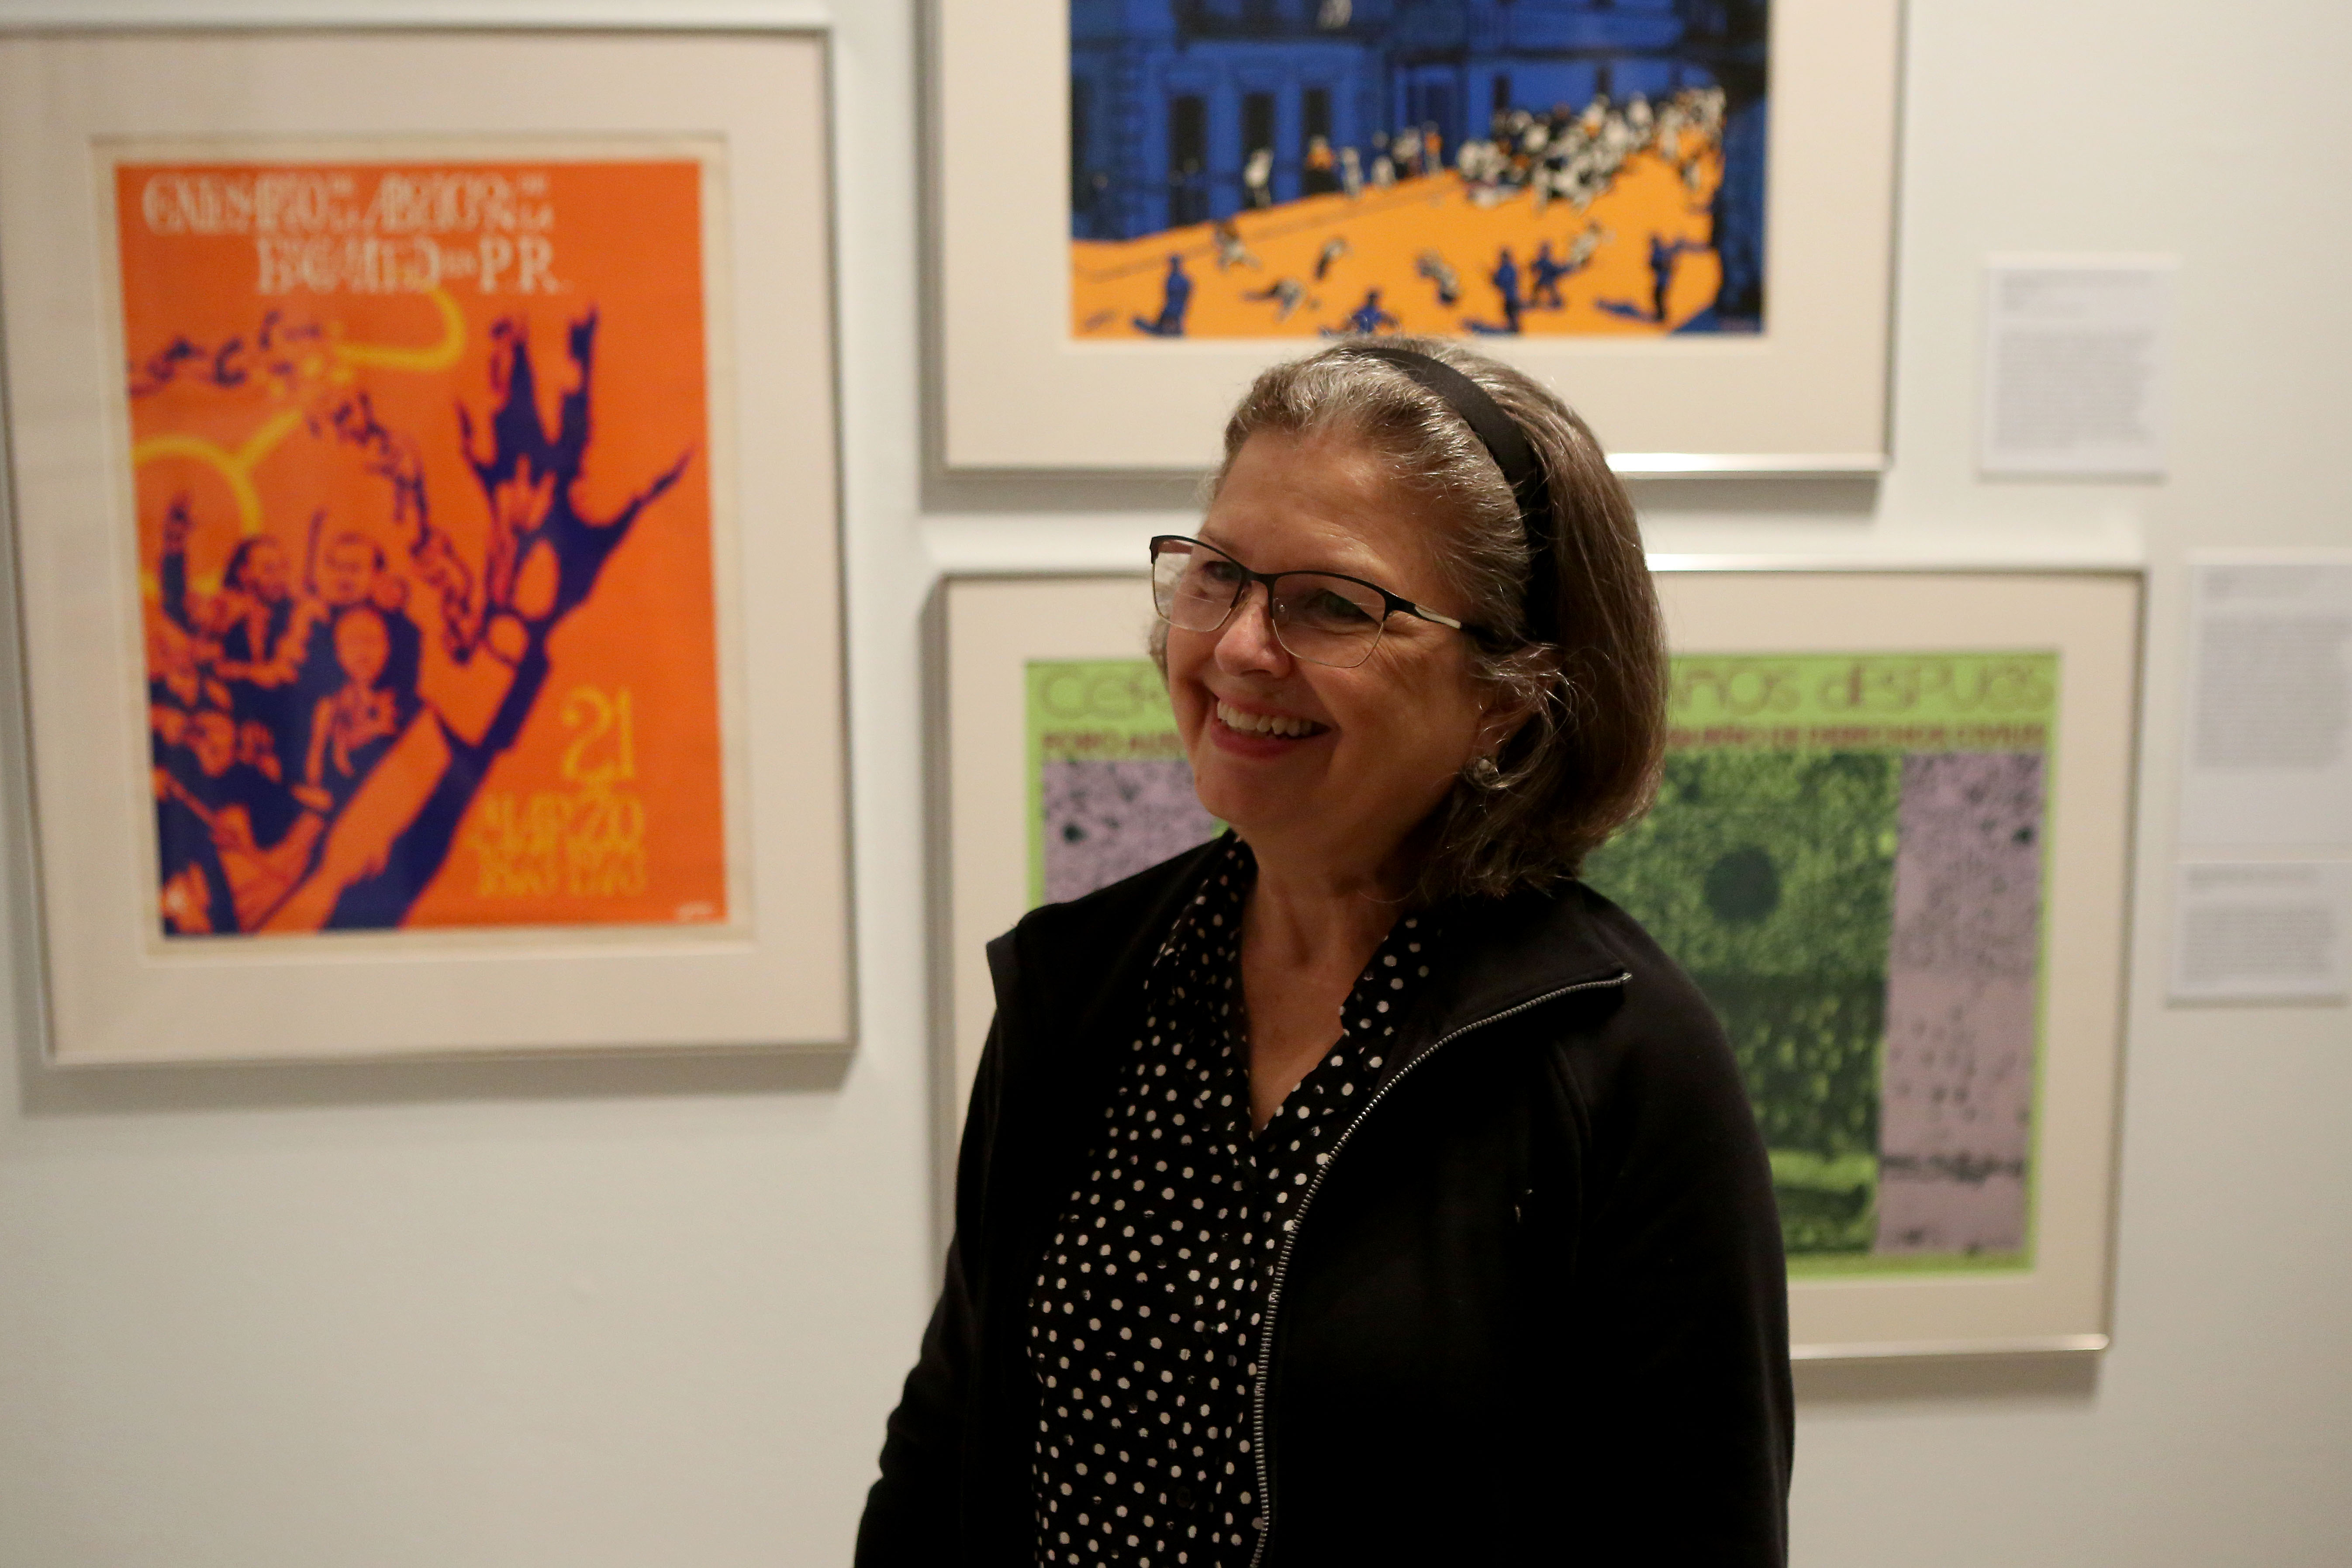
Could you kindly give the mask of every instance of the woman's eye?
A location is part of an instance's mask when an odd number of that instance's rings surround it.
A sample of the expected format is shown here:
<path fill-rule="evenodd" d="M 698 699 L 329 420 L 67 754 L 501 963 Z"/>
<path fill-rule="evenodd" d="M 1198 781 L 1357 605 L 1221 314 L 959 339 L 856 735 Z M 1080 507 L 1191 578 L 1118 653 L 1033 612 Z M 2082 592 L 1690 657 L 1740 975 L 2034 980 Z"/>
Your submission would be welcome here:
<path fill-rule="evenodd" d="M 1370 617 L 1362 606 L 1335 591 L 1324 590 L 1314 594 L 1302 607 L 1309 615 L 1328 623 L 1340 624 L 1370 621 Z"/>
<path fill-rule="evenodd" d="M 1212 559 L 1201 562 L 1194 569 L 1197 574 L 1205 581 L 1223 585 L 1229 585 L 1240 580 L 1241 569 L 1233 562 Z"/>

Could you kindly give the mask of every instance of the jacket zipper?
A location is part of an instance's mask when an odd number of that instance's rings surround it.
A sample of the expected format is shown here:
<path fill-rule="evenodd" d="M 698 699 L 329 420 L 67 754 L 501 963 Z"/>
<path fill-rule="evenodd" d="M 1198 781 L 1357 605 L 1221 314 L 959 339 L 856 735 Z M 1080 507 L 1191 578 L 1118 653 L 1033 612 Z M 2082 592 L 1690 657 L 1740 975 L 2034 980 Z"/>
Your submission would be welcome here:
<path fill-rule="evenodd" d="M 1249 1568 L 1259 1568 L 1270 1542 L 1274 1515 L 1270 1479 L 1270 1458 L 1265 1436 L 1265 1411 L 1276 1318 L 1288 1262 L 1308 1209 L 1339 1157 L 1360 1127 L 1396 1085 L 1448 1044 L 1465 1035 L 1569 994 L 1626 984 L 1633 978 L 1629 970 L 1613 976 L 1570 984 L 1455 1028 L 1402 1064 L 1372 1094 L 1333 1144 L 1326 1160 L 1318 1167 L 1294 1212 L 1268 1277 L 1259 1355 L 1252 1398 L 1252 1434 L 1258 1489 L 1257 1538 Z"/>

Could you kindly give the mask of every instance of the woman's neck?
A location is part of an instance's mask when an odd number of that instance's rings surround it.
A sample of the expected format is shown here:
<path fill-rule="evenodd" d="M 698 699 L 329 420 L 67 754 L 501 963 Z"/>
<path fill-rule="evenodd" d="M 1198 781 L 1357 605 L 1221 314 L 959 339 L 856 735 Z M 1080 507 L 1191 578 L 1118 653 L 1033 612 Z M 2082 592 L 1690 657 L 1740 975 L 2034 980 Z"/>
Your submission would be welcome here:
<path fill-rule="evenodd" d="M 1245 916 L 1249 942 L 1263 959 L 1282 968 L 1313 970 L 1334 964 L 1362 964 L 1391 927 L 1402 905 L 1402 881 L 1388 866 L 1301 864 L 1283 858 L 1260 855 Z"/>
<path fill-rule="evenodd" d="M 1244 1010 L 1248 1037 L 1252 1128 L 1263 1131 L 1290 1092 L 1343 1030 L 1341 1005 L 1402 909 L 1404 879 L 1389 873 L 1389 865 L 1348 867 L 1291 860 L 1278 853 L 1258 858 L 1257 873 L 1244 910 L 1242 936 Z"/>

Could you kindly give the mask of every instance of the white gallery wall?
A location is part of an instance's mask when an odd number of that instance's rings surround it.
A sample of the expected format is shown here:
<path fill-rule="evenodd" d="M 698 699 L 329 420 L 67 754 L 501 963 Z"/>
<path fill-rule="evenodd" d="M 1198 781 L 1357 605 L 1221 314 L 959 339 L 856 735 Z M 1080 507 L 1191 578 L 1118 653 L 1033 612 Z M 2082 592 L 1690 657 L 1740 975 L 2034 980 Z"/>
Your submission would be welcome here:
<path fill-rule="evenodd" d="M 927 1313 L 936 1260 L 921 689 L 921 616 L 940 571 L 1129 564 L 1183 494 L 1181 485 L 925 477 L 919 30 L 916 0 L 241 5 L 0 0 L 0 26 L 277 20 L 811 22 L 833 34 L 859 1047 L 842 1059 L 693 1058 L 57 1073 L 40 1064 L 16 672 L 9 660 L 0 1069 L 0 1568 L 616 1568 L 845 1563 L 886 1413 Z M 2201 546 L 2351 544 L 2352 104 L 2340 90 L 2352 12 L 2321 0 L 1912 0 L 1908 20 L 1891 470 L 1884 479 L 1652 483 L 1639 491 L 1654 549 L 1853 559 L 2146 560 L 2151 575 L 2113 1350 L 2099 1359 L 1803 1368 L 1793 1532 L 1801 1565 L 2342 1564 L 2352 1553 L 2352 1019 L 2342 1007 L 2170 1009 L 2161 1000 L 2185 650 L 2184 552 Z M 1991 251 L 2165 251 L 2180 257 L 2172 475 L 2160 484 L 1991 482 L 1973 471 L 1981 262 Z"/>

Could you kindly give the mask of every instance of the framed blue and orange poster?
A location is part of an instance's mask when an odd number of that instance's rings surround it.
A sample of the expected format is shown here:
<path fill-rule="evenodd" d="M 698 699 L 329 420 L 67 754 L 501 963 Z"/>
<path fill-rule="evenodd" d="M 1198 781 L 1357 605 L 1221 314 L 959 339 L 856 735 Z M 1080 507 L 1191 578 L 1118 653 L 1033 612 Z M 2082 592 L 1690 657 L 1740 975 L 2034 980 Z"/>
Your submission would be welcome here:
<path fill-rule="evenodd" d="M 639 1046 L 842 1044 L 847 1018 L 839 659 L 823 214 L 821 43 L 786 37 L 748 40 L 743 59 L 693 37 L 258 36 L 23 39 L 1 47 L 14 124 L 1 171 L 10 381 L 55 1056 L 64 1061 Z M 198 67 L 262 84 L 224 116 Z M 653 999 L 690 979 L 704 1005 L 676 1010 Z M 493 122 L 452 117 L 459 101 L 500 103 Z M 791 367 L 748 383 L 740 364 Z"/>
<path fill-rule="evenodd" d="M 1895 6 L 1888 0 L 950 0 L 939 13 L 947 459 L 952 467 L 1179 468 L 1206 465 L 1223 411 L 1256 367 L 1336 337 L 1404 333 L 1468 337 L 1554 382 L 1629 471 L 1870 470 L 1882 462 L 1895 87 Z"/>

